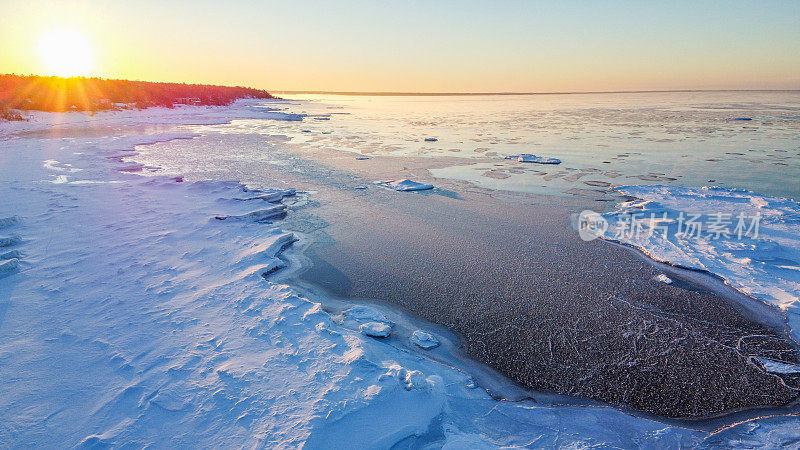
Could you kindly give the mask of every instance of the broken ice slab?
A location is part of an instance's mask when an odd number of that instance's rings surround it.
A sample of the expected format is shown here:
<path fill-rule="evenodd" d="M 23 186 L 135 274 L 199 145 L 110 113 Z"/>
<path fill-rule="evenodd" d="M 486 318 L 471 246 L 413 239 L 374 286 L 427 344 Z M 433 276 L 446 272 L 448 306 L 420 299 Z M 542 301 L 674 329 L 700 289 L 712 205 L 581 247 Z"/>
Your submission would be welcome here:
<path fill-rule="evenodd" d="M 421 183 L 408 179 L 400 179 L 402 180 L 397 180 L 382 182 L 382 184 L 392 189 L 399 191 L 414 191 L 434 189 L 434 185 Z"/>
<path fill-rule="evenodd" d="M 536 163 L 541 164 L 560 164 L 562 160 L 555 158 L 537 156 L 532 154 L 520 154 L 518 155 L 514 155 L 506 156 L 505 159 L 509 159 L 516 160 L 520 162 Z"/>

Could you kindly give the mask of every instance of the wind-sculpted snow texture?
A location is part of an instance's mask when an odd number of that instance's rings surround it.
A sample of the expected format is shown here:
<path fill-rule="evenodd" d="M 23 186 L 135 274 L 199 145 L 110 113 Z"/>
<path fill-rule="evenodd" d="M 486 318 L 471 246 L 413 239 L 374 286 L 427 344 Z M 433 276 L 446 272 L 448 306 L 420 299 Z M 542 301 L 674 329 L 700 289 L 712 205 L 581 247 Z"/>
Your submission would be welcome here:
<path fill-rule="evenodd" d="M 389 341 L 372 338 L 328 314 L 318 302 L 264 276 L 287 264 L 280 257 L 295 236 L 280 230 L 274 214 L 282 198 L 293 191 L 246 188 L 233 181 L 182 182 L 180 178 L 142 177 L 129 172 L 148 168 L 126 167 L 118 160 L 138 144 L 188 137 L 174 132 L 146 135 L 72 137 L 55 139 L 7 135 L 0 143 L 0 223 L 5 261 L 16 261 L 17 268 L 0 279 L 0 446 L 49 448 L 113 446 L 166 447 L 387 448 L 394 444 L 425 447 L 564 446 L 669 447 L 736 443 L 778 445 L 797 441 L 797 425 L 785 417 L 748 423 L 711 435 L 629 415 L 611 408 L 545 406 L 531 402 L 497 402 L 463 373 Z M 193 119 L 180 111 L 153 121 L 160 123 Z M 226 112 L 234 117 L 242 112 L 233 107 Z M 111 120 L 91 127 L 120 124 Z"/>

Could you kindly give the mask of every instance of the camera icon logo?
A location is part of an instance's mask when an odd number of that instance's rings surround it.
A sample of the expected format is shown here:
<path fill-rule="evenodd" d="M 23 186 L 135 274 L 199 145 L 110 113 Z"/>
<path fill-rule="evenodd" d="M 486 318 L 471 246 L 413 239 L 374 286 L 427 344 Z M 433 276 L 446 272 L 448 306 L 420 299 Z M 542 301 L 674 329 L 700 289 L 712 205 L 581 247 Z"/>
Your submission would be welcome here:
<path fill-rule="evenodd" d="M 604 236 L 609 226 L 608 221 L 599 213 L 589 210 L 583 210 L 578 217 L 577 230 L 581 239 L 588 242 Z"/>

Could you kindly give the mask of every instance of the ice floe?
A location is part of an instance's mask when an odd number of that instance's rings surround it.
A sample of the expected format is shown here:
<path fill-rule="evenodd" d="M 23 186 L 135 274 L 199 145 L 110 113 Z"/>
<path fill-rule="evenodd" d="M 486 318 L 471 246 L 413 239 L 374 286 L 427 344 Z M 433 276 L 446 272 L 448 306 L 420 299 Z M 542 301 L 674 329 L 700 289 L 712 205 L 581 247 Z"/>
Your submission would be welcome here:
<path fill-rule="evenodd" d="M 439 346 L 439 342 L 437 338 L 432 334 L 428 332 L 421 330 L 415 330 L 410 337 L 410 341 L 414 344 L 421 348 L 428 350 Z"/>
<path fill-rule="evenodd" d="M 531 154 L 521 154 L 517 155 L 509 155 L 504 158 L 514 160 L 521 162 L 531 163 L 546 164 L 560 164 L 561 160 L 557 158 L 546 157 L 538 156 Z"/>
<path fill-rule="evenodd" d="M 434 188 L 434 186 L 430 184 L 426 184 L 407 179 L 398 180 L 388 181 L 380 183 L 385 186 L 398 191 L 412 191 L 429 190 Z"/>

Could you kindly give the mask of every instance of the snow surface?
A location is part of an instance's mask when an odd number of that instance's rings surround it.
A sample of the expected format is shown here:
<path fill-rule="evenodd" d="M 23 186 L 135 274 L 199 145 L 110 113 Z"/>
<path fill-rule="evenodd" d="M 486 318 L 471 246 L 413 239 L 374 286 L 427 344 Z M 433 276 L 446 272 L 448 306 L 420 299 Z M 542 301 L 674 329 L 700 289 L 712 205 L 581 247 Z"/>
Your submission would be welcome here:
<path fill-rule="evenodd" d="M 281 106 L 284 102 L 276 100 L 268 101 L 250 99 L 237 101 L 233 106 L 199 106 L 177 105 L 173 108 L 156 107 L 144 109 L 126 109 L 115 111 L 109 111 L 91 115 L 84 112 L 51 113 L 34 111 L 26 114 L 27 121 L 3 122 L 0 126 L 0 136 L 22 131 L 47 130 L 55 126 L 68 127 L 92 127 L 96 125 L 115 126 L 127 126 L 165 124 L 198 125 L 224 124 L 233 120 L 254 119 L 271 119 L 285 121 L 301 121 L 306 117 L 302 114 L 281 112 Z M 42 163 L 50 159 L 46 158 Z"/>
<path fill-rule="evenodd" d="M 0 263 L 0 278 L 18 270 L 19 268 L 19 259 L 15 258 L 1 258 L 3 259 Z"/>
<path fill-rule="evenodd" d="M 116 131 L 104 138 L 98 129 L 134 124 L 214 121 L 251 115 L 254 103 L 240 102 L 228 108 L 125 112 L 88 116 L 43 114 L 24 126 L 45 126 L 64 120 L 92 131 L 85 137 L 55 138 L 11 136 L 17 124 L 0 124 L 0 217 L 9 218 L 0 234 L 20 236 L 2 250 L 18 252 L 19 270 L 0 279 L 0 441 L 3 447 L 152 447 L 387 448 L 391 446 L 432 448 L 549 447 L 671 447 L 705 445 L 760 445 L 771 447 L 796 443 L 800 433 L 793 417 L 754 420 L 711 434 L 630 415 L 612 408 L 497 401 L 475 385 L 470 375 L 387 339 L 378 341 L 340 323 L 344 320 L 392 322 L 384 313 L 355 306 L 339 317 L 325 311 L 322 298 L 306 298 L 295 289 L 261 276 L 286 263 L 279 256 L 294 236 L 256 213 L 291 192 L 246 188 L 233 181 L 181 182 L 175 178 L 133 175 L 120 160 L 138 145 L 185 137 L 179 132 Z"/>
<path fill-rule="evenodd" d="M 620 203 L 615 210 L 602 216 L 610 223 L 604 237 L 631 245 L 641 250 L 654 259 L 683 267 L 707 271 L 719 276 L 736 289 L 746 294 L 760 299 L 788 313 L 788 321 L 795 339 L 800 339 L 800 204 L 788 199 L 762 196 L 749 191 L 716 187 L 699 187 L 657 186 L 621 186 L 614 190 L 636 199 Z M 736 232 L 740 217 L 748 230 L 756 221 L 759 230 Z M 689 219 L 702 225 L 700 233 L 688 232 Z M 638 232 L 630 225 L 633 217 L 640 228 Z M 724 229 L 730 230 L 728 235 L 717 233 Z M 684 233 L 679 233 L 681 225 Z"/>

